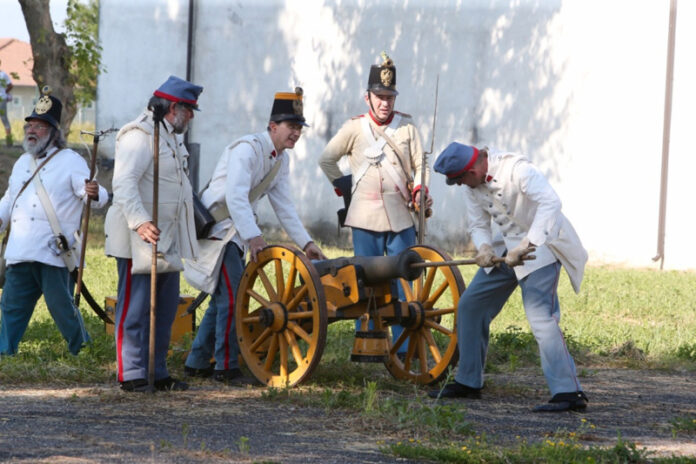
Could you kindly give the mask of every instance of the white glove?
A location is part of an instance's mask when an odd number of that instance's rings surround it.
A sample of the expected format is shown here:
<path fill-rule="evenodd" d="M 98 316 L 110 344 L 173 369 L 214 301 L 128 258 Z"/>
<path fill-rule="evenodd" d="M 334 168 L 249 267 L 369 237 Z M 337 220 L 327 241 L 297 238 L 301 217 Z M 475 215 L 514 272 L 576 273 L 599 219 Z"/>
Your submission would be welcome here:
<path fill-rule="evenodd" d="M 476 256 L 475 257 L 476 264 L 482 267 L 490 267 L 495 265 L 493 260 L 496 256 L 493 251 L 492 247 L 488 244 L 484 243 L 479 248 Z"/>
<path fill-rule="evenodd" d="M 529 239 L 526 237 L 522 239 L 519 245 L 511 250 L 509 250 L 505 258 L 505 262 L 508 266 L 512 267 L 524 264 L 523 258 L 536 250 L 536 247 L 530 243 Z"/>

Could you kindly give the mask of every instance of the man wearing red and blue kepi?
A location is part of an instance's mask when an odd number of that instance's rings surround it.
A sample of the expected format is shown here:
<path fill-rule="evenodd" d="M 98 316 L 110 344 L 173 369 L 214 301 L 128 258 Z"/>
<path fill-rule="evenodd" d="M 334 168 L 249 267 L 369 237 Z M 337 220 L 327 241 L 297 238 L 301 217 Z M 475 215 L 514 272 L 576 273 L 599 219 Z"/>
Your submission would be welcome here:
<path fill-rule="evenodd" d="M 188 176 L 188 153 L 183 142 L 183 135 L 194 116 L 201 87 L 171 75 L 154 93 L 148 104 L 148 109 L 121 129 L 116 138 L 115 163 L 113 178 L 113 203 L 105 219 L 106 242 L 105 253 L 116 258 L 119 279 L 115 317 L 115 330 L 118 380 L 125 391 L 148 391 L 147 380 L 149 353 L 150 298 L 152 245 L 156 243 L 158 252 L 157 275 L 155 370 L 155 389 L 160 390 L 186 390 L 187 384 L 169 376 L 166 361 L 172 326 L 179 302 L 179 273 L 183 268 L 182 259 L 194 258 L 198 252 L 193 214 L 193 192 Z M 157 227 L 153 222 L 153 161 L 154 119 L 161 120 L 159 144 L 158 213 Z"/>
<path fill-rule="evenodd" d="M 553 412 L 585 409 L 588 400 L 581 388 L 573 359 L 568 351 L 559 325 L 560 311 L 557 289 L 561 266 L 565 268 L 575 291 L 579 292 L 587 255 L 574 229 L 561 211 L 561 201 L 542 173 L 524 156 L 508 152 L 494 152 L 454 142 L 441 153 L 434 166 L 435 171 L 446 175 L 448 184 L 465 185 L 464 194 L 466 202 L 468 227 L 473 243 L 477 249 L 476 262 L 481 267 L 459 300 L 457 318 L 459 361 L 455 381 L 429 393 L 432 398 L 480 398 L 484 382 L 483 376 L 491 321 L 497 316 L 516 287 L 520 285 L 526 316 L 539 346 L 542 368 L 552 395 L 550 402 L 534 408 L 534 412 Z M 497 255 L 505 255 L 505 262 L 495 267 L 493 259 Z M 535 260 L 523 260 L 533 250 Z"/>

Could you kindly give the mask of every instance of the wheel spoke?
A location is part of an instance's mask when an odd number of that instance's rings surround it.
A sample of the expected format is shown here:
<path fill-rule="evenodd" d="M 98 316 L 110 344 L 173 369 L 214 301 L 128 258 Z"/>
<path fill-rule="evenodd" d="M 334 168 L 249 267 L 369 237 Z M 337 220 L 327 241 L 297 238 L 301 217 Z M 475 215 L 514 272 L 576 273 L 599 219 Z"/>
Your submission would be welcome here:
<path fill-rule="evenodd" d="M 282 266 L 282 261 L 278 259 L 274 260 L 275 266 L 275 274 L 277 286 L 277 295 L 284 295 L 284 284 Z"/>
<path fill-rule="evenodd" d="M 296 311 L 298 312 L 294 312 L 288 313 L 288 320 L 310 319 L 314 316 L 312 311 L 300 311 L 302 312 Z"/>
<path fill-rule="evenodd" d="M 425 326 L 438 331 L 441 333 L 450 337 L 454 334 L 454 331 L 447 328 L 431 320 L 426 320 L 425 322 Z"/>
<path fill-rule="evenodd" d="M 276 292 L 272 285 L 268 276 L 263 268 L 259 268 L 257 273 L 261 280 L 268 296 L 271 301 L 277 301 L 278 297 Z"/>
<path fill-rule="evenodd" d="M 274 360 L 275 360 L 275 356 L 278 350 L 278 338 L 277 334 L 273 334 L 270 344 L 266 359 L 264 364 L 264 368 L 266 372 L 271 372 Z"/>
<path fill-rule="evenodd" d="M 297 340 L 292 336 L 291 331 L 286 330 L 282 332 L 291 350 L 296 363 L 298 367 L 302 366 L 302 362 L 304 358 L 297 343 Z"/>
<path fill-rule="evenodd" d="M 404 292 L 407 301 L 412 301 L 415 299 L 411 288 L 407 281 L 404 279 L 399 279 L 399 282 Z"/>
<path fill-rule="evenodd" d="M 257 292 L 254 290 L 250 288 L 251 289 L 247 289 L 247 294 L 257 301 L 259 303 L 263 306 L 262 307 L 266 308 L 270 307 L 271 302 L 267 300 Z"/>
<path fill-rule="evenodd" d="M 308 292 L 308 286 L 305 282 L 299 290 L 296 290 L 295 294 L 292 299 L 292 300 L 287 303 L 286 307 L 288 311 L 292 311 L 306 295 Z"/>
<path fill-rule="evenodd" d="M 430 319 L 434 318 L 438 316 L 443 316 L 449 314 L 453 314 L 457 308 L 451 307 L 448 308 L 442 308 L 435 310 L 430 310 L 426 311 L 426 317 Z"/>
<path fill-rule="evenodd" d="M 428 345 L 430 349 L 431 354 L 436 364 L 441 363 L 442 357 L 440 351 L 432 334 L 429 330 L 422 330 L 424 338 Z"/>
<path fill-rule="evenodd" d="M 280 376 L 285 379 L 289 378 L 288 377 L 288 346 L 285 337 L 278 335 L 280 351 Z"/>
<path fill-rule="evenodd" d="M 267 326 L 264 330 L 254 342 L 250 347 L 250 352 L 254 352 L 258 349 L 261 344 L 265 342 L 268 337 L 272 334 L 271 329 Z"/>
<path fill-rule="evenodd" d="M 393 354 L 397 353 L 398 350 L 408 338 L 409 334 L 409 330 L 405 328 L 402 332 L 395 342 L 394 342 L 390 351 Z"/>
<path fill-rule="evenodd" d="M 435 269 L 429 269 L 425 272 L 427 272 L 426 279 L 424 284 L 422 293 L 420 294 L 421 300 L 425 299 L 425 296 L 429 295 L 434 281 L 437 270 Z"/>
<path fill-rule="evenodd" d="M 294 287 L 294 283 L 296 278 L 297 272 L 297 267 L 294 262 L 290 263 L 290 267 L 285 285 L 284 291 L 283 293 L 282 302 L 285 303 L 288 301 L 291 292 Z"/>
<path fill-rule="evenodd" d="M 442 295 L 447 288 L 448 288 L 449 284 L 447 280 L 445 280 L 429 298 L 422 304 L 426 309 L 433 308 L 434 304 Z"/>
<path fill-rule="evenodd" d="M 428 370 L 427 355 L 425 343 L 424 339 L 419 333 L 417 337 L 418 343 L 418 352 L 420 363 L 420 371 L 422 374 L 426 374 Z"/>
<path fill-rule="evenodd" d="M 296 335 L 300 337 L 306 342 L 311 345 L 311 338 L 309 334 L 297 324 L 293 322 L 288 322 L 288 328 L 293 331 Z"/>

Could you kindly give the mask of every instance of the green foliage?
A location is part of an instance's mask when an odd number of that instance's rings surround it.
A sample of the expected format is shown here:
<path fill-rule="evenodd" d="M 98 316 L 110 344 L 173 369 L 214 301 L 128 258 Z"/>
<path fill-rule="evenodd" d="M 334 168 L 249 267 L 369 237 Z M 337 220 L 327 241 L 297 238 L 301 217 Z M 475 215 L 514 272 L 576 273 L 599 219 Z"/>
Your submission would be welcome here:
<path fill-rule="evenodd" d="M 593 446 L 585 447 L 578 443 L 577 439 L 565 437 L 552 437 L 543 442 L 530 444 L 523 442 L 514 447 L 504 448 L 494 446 L 485 442 L 485 438 L 472 439 L 456 444 L 452 443 L 447 447 L 426 445 L 414 441 L 393 443 L 383 447 L 384 451 L 403 458 L 418 460 L 419 459 L 435 462 L 473 464 L 505 464 L 509 463 L 528 464 L 538 463 L 599 464 L 680 463 L 694 462 L 692 458 L 652 458 L 646 449 L 638 449 L 634 443 L 626 442 L 619 436 L 616 444 L 612 449 Z"/>
<path fill-rule="evenodd" d="M 696 416 L 682 416 L 673 418 L 670 422 L 672 430 L 672 435 L 675 436 L 679 434 L 696 435 Z"/>
<path fill-rule="evenodd" d="M 102 49 L 98 42 L 98 21 L 99 5 L 98 0 L 69 0 L 67 7 L 67 16 L 64 24 L 66 29 L 66 41 L 72 53 L 72 59 L 70 71 L 76 85 L 74 92 L 75 100 L 82 105 L 90 104 L 96 97 L 97 76 L 101 70 L 101 53 Z"/>

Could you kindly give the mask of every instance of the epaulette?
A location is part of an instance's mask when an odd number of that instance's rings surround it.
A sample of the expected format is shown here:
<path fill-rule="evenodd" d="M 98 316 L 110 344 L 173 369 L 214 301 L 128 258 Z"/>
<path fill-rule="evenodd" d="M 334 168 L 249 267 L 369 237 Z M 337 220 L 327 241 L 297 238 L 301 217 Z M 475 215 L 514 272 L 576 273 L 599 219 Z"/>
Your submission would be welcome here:
<path fill-rule="evenodd" d="M 411 118 L 413 117 L 409 114 L 398 111 L 394 111 L 394 113 L 401 115 L 403 117 Z"/>
<path fill-rule="evenodd" d="M 365 114 L 362 114 L 355 116 L 350 119 L 353 120 L 361 118 L 365 116 Z"/>

